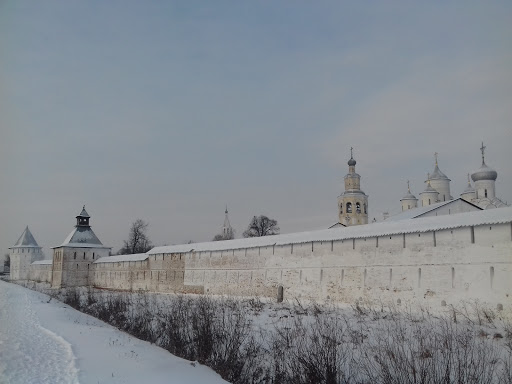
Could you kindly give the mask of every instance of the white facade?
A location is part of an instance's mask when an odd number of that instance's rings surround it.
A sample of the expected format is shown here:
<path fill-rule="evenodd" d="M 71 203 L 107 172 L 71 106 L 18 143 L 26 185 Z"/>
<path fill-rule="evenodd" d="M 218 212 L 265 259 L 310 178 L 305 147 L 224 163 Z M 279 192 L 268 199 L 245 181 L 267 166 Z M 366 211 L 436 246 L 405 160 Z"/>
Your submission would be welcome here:
<path fill-rule="evenodd" d="M 92 230 L 89 224 L 90 217 L 84 207 L 81 213 L 76 217 L 77 221 L 75 228 L 68 236 L 60 246 L 53 248 L 52 287 L 55 288 L 90 285 L 89 277 L 92 270 L 92 263 L 100 258 L 109 256 L 111 248 L 103 246 Z"/>
<path fill-rule="evenodd" d="M 482 142 L 481 153 L 482 151 L 482 166 L 471 174 L 471 178 L 474 182 L 474 188 L 472 185 L 468 175 L 468 185 L 464 191 L 460 194 L 461 198 L 483 209 L 498 208 L 509 206 L 496 196 L 495 183 L 497 176 L 497 172 L 485 164 L 484 152 L 485 148 Z M 435 164 L 434 171 L 427 177 L 425 190 L 420 195 L 420 207 L 424 207 L 441 202 L 452 200 L 453 198 L 450 193 L 450 179 L 439 169 L 437 156 L 437 152 L 435 155 Z M 414 209 L 412 198 L 415 197 L 410 193 L 401 199 L 402 211 L 410 209 Z"/>
<path fill-rule="evenodd" d="M 43 259 L 44 255 L 41 247 L 40 247 L 27 226 L 22 234 L 14 246 L 9 248 L 10 250 L 10 280 L 27 280 L 29 277 L 30 264 L 35 261 Z"/>
<path fill-rule="evenodd" d="M 348 161 L 349 171 L 344 178 L 344 191 L 338 198 L 338 209 L 339 223 L 348 226 L 359 225 L 368 223 L 368 197 L 360 188 L 360 175 L 356 173 L 355 169 L 356 161 L 353 159 L 351 147 L 351 159 Z"/>

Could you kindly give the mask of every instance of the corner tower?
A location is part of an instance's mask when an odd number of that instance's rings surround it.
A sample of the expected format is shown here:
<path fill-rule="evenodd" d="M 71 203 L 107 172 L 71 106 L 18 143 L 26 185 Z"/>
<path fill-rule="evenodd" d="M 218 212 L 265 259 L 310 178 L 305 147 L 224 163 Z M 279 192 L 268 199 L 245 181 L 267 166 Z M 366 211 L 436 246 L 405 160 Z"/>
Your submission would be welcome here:
<path fill-rule="evenodd" d="M 42 253 L 42 249 L 38 244 L 27 226 L 18 240 L 13 247 L 10 247 L 10 280 L 27 280 L 29 275 L 29 270 L 30 264 L 34 261 L 44 259 L 44 254 Z"/>
<path fill-rule="evenodd" d="M 348 162 L 349 170 L 348 174 L 344 178 L 344 184 L 345 190 L 338 198 L 338 205 L 339 223 L 343 224 L 347 226 L 366 224 L 368 223 L 368 197 L 360 188 L 360 175 L 355 172 L 356 161 L 353 157 L 353 148 L 351 148 L 351 157 Z"/>

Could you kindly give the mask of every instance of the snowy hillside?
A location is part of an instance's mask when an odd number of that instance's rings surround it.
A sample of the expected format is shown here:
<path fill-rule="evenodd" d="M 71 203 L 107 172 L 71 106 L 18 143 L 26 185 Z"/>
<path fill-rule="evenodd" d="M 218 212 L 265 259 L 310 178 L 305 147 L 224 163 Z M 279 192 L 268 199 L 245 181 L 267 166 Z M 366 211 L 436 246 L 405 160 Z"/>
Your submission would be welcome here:
<path fill-rule="evenodd" d="M 90 384 L 115 383 L 191 383 L 226 383 L 218 375 L 209 368 L 181 359 L 158 347 L 130 336 L 92 317 L 77 311 L 43 294 L 26 289 L 16 285 L 0 281 L 0 382 L 16 384 L 73 383 Z"/>

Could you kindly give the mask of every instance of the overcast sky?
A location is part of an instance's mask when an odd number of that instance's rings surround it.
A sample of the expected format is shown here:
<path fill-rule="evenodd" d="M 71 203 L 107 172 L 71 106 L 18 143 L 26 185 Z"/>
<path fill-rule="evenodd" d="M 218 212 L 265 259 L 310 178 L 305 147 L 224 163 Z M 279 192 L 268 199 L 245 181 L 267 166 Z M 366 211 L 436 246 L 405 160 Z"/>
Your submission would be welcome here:
<path fill-rule="evenodd" d="M 498 171 L 497 196 L 512 203 L 512 1 L 347 2 L 335 1 L 14 1 L 0 0 L 0 250 L 7 253 L 27 224 L 49 258 L 50 248 L 61 244 L 75 224 L 75 217 L 85 203 L 93 229 L 102 242 L 117 252 L 136 218 L 150 222 L 149 235 L 155 245 L 211 240 L 221 229 L 227 203 L 231 222 L 239 238 L 253 215 L 264 214 L 278 220 L 282 233 L 326 228 L 337 221 L 337 203 L 352 145 L 362 188 L 369 196 L 369 217 L 381 219 L 383 210 L 398 214 L 408 179 L 416 196 L 424 189 L 423 181 L 434 166 L 434 151 L 439 153 L 439 167 L 451 180 L 452 195 L 457 198 L 467 184 L 466 175 L 481 165 L 480 142 L 487 146 L 486 163 Z"/>

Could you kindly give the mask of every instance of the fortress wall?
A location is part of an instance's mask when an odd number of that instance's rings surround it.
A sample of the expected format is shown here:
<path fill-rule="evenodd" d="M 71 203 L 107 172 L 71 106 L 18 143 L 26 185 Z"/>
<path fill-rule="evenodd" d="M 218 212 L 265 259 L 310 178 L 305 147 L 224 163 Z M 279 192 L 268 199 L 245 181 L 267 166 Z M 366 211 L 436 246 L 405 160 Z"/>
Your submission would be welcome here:
<path fill-rule="evenodd" d="M 475 243 L 472 243 L 471 227 L 408 234 L 329 241 L 212 252 L 202 252 L 201 260 L 197 254 L 185 253 L 185 285 L 203 285 L 205 293 L 267 296 L 276 298 L 278 286 L 283 286 L 286 297 L 302 297 L 312 299 L 350 301 L 360 298 L 391 300 L 443 300 L 478 299 L 489 302 L 511 303 L 512 285 L 509 277 L 512 270 L 512 240 L 511 227 L 510 223 L 488 226 L 481 226 L 473 228 Z"/>
<path fill-rule="evenodd" d="M 52 264 L 32 264 L 30 265 L 29 276 L 29 280 L 37 282 L 44 282 L 49 283 L 51 282 L 52 274 Z"/>
<path fill-rule="evenodd" d="M 150 284 L 148 265 L 148 260 L 144 260 L 140 261 L 103 262 L 93 264 L 93 269 L 90 275 L 90 284 L 96 288 L 118 290 L 126 290 L 130 291 L 145 290 L 149 288 Z"/>
<path fill-rule="evenodd" d="M 70 254 L 67 269 L 63 267 L 57 248 L 54 253 L 52 284 L 61 281 L 116 290 L 221 294 L 247 296 L 277 297 L 278 287 L 283 287 L 285 298 L 330 299 L 343 302 L 352 302 L 361 298 L 375 300 L 427 300 L 437 304 L 444 300 L 449 303 L 464 299 L 477 299 L 491 303 L 512 304 L 512 225 L 508 223 L 425 232 L 329 241 L 321 241 L 215 251 L 151 254 L 146 260 L 92 263 L 86 250 L 77 249 L 77 259 Z M 33 265 L 30 272 L 30 279 L 43 281 L 51 276 L 51 266 Z"/>

